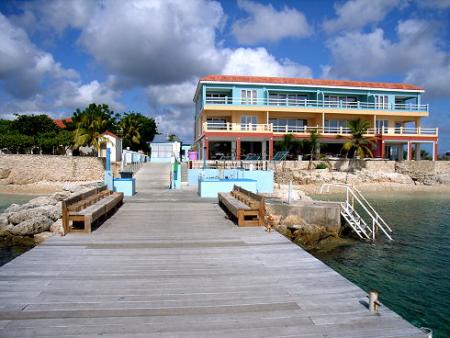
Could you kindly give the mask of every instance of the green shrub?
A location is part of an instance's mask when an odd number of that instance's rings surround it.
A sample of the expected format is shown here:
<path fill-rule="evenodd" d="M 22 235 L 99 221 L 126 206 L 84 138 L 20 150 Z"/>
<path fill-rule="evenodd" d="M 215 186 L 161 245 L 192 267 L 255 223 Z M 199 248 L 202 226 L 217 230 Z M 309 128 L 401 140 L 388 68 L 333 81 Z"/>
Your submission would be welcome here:
<path fill-rule="evenodd" d="M 328 168 L 328 164 L 324 162 L 321 162 L 316 165 L 316 169 L 326 169 Z"/>

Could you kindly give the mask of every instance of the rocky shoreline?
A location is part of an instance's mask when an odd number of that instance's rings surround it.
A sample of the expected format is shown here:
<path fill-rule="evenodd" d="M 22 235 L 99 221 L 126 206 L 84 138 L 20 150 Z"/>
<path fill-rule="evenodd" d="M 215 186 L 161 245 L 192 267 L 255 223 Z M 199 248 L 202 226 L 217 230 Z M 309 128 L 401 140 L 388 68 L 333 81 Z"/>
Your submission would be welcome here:
<path fill-rule="evenodd" d="M 0 247 L 19 246 L 32 246 L 41 242 L 47 238 L 56 234 L 61 235 L 63 232 L 61 216 L 62 216 L 61 205 L 61 201 L 65 199 L 76 195 L 88 190 L 101 184 L 100 182 L 81 184 L 68 183 L 64 184 L 61 190 L 49 195 L 36 197 L 23 204 L 11 204 L 0 216 Z"/>

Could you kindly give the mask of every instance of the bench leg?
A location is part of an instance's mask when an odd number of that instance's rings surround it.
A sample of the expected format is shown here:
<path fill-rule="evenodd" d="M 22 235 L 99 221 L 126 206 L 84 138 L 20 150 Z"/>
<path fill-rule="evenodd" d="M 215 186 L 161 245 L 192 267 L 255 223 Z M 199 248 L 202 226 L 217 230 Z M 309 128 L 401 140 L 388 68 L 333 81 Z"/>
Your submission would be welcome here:
<path fill-rule="evenodd" d="M 85 219 L 84 224 L 84 228 L 85 232 L 90 233 L 91 233 L 92 218 L 88 216 L 86 216 Z"/>
<path fill-rule="evenodd" d="M 245 223 L 245 219 L 244 214 L 240 209 L 238 212 L 238 218 L 237 216 L 238 222 L 238 226 L 243 226 Z"/>

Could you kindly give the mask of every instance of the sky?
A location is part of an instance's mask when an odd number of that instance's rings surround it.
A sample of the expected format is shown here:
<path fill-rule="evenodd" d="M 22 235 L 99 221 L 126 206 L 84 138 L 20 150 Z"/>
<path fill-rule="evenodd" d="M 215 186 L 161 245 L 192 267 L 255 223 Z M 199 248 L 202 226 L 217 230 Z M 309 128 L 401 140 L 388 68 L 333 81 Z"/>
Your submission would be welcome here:
<path fill-rule="evenodd" d="M 55 118 L 70 116 L 78 107 L 82 109 L 92 102 L 108 104 L 115 112 L 136 111 L 155 118 L 162 134 L 175 133 L 186 142 L 192 142 L 194 119 L 193 95 L 199 78 L 209 74 L 229 74 L 404 82 L 422 86 L 427 90 L 421 101 L 430 104 L 430 117 L 423 120 L 422 126 L 439 128 L 440 152 L 450 151 L 450 0 L 357 0 L 337 1 L 315 0 L 278 0 L 266 1 L 238 0 L 61 0 L 27 1 L 0 0 L 0 118 L 13 118 L 15 113 L 46 113 Z"/>

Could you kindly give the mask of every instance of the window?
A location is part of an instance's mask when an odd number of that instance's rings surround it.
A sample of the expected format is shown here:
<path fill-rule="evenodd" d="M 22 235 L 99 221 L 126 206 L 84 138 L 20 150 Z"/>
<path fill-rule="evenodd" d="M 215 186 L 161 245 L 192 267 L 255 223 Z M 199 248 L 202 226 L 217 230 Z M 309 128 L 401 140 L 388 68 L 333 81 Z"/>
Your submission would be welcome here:
<path fill-rule="evenodd" d="M 271 118 L 270 120 L 269 118 L 269 123 L 273 125 L 273 130 L 276 132 L 292 132 L 290 133 L 299 132 L 303 132 L 304 130 L 304 126 L 307 126 L 307 120 L 301 119 L 283 119 Z"/>
<path fill-rule="evenodd" d="M 382 109 L 388 109 L 388 96 L 377 95 L 376 97 L 375 95 L 375 108 Z"/>
<path fill-rule="evenodd" d="M 269 96 L 269 105 L 286 105 L 286 100 L 287 96 L 286 94 L 278 93 L 270 93 Z"/>
<path fill-rule="evenodd" d="M 382 133 L 385 131 L 382 129 L 387 128 L 388 128 L 389 124 L 388 120 L 376 120 L 376 132 L 378 133 Z"/>
<path fill-rule="evenodd" d="M 211 104 L 225 104 L 229 103 L 228 100 L 229 98 L 229 94 L 225 93 L 219 93 L 207 92 L 206 95 L 206 103 Z"/>
<path fill-rule="evenodd" d="M 241 116 L 241 130 L 245 131 L 252 130 L 256 130 L 256 126 L 257 122 L 256 116 L 250 115 L 245 115 Z"/>
<path fill-rule="evenodd" d="M 304 94 L 290 93 L 269 93 L 269 105 L 279 105 L 300 106 L 298 105 L 304 106 L 308 97 L 308 96 Z"/>
<path fill-rule="evenodd" d="M 339 103 L 339 99 L 338 96 L 334 96 L 326 95 L 324 98 L 325 101 L 324 104 L 325 107 L 337 107 Z"/>
<path fill-rule="evenodd" d="M 207 118 L 207 123 L 208 129 L 213 130 L 224 130 L 227 128 L 226 124 L 227 120 L 225 118 L 221 118 L 219 117 L 217 118 Z"/>
<path fill-rule="evenodd" d="M 257 104 L 257 91 L 255 90 L 241 90 L 241 104 Z"/>
<path fill-rule="evenodd" d="M 348 132 L 348 120 L 338 120 L 332 119 L 334 120 L 325 120 L 324 132 L 329 133 L 335 133 L 340 132 L 340 128 L 344 129 L 343 130 L 343 132 Z"/>

